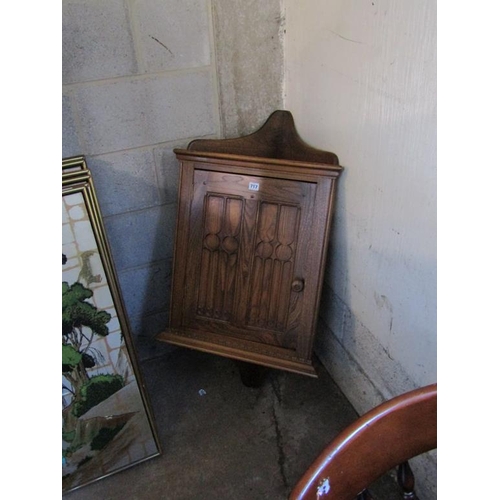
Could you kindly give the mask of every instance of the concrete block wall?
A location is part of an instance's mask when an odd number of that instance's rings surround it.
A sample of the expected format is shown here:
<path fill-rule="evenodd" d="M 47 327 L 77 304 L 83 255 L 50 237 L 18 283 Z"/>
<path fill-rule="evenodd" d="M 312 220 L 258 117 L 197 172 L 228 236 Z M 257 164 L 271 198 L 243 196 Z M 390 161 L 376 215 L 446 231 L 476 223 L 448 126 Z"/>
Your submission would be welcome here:
<path fill-rule="evenodd" d="M 62 74 L 63 80 L 62 157 L 85 155 L 95 182 L 96 191 L 132 330 L 140 358 L 145 359 L 162 353 L 167 346 L 151 340 L 167 324 L 177 198 L 178 166 L 172 150 L 176 147 L 184 147 L 194 138 L 233 136 L 252 131 L 261 125 L 271 112 L 282 107 L 283 53 L 278 41 L 282 35 L 280 0 L 259 0 L 251 2 L 251 10 L 246 1 L 202 0 L 62 0 Z M 255 58 L 260 60 L 260 72 L 255 72 Z M 231 91 L 231 101 L 221 98 Z M 233 75 L 238 75 L 238 84 L 233 84 Z"/>

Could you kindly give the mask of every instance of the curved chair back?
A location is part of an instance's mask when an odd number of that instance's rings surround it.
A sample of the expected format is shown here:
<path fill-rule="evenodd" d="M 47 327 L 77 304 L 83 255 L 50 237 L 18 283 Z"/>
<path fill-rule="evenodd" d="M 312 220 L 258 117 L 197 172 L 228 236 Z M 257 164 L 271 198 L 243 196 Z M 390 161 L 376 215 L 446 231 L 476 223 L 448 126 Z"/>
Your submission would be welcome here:
<path fill-rule="evenodd" d="M 316 459 L 296 485 L 290 496 L 290 500 L 315 500 L 320 499 L 353 500 L 377 479 L 390 470 L 415 456 L 433 449 L 437 447 L 437 383 L 404 394 L 388 401 L 371 410 L 349 426 L 332 441 Z M 411 483 L 404 498 L 414 498 L 411 470 L 403 469 L 399 472 L 401 486 L 405 489 L 405 483 Z"/>

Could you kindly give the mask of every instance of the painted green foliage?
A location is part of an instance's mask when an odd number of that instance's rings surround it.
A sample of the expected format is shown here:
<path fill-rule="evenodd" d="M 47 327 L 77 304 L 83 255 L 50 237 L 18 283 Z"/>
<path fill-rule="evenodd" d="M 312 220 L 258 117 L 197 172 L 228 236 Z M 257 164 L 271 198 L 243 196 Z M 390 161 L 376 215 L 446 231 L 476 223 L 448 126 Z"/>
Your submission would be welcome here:
<path fill-rule="evenodd" d="M 91 347 L 95 335 L 102 336 L 107 336 L 109 332 L 107 325 L 111 318 L 110 314 L 105 311 L 98 310 L 94 305 L 87 301 L 93 296 L 93 292 L 78 282 L 70 285 L 66 282 L 62 282 L 62 372 L 71 384 L 75 401 L 80 402 L 83 396 L 82 390 L 90 380 L 86 370 L 95 366 L 99 352 Z"/>
<path fill-rule="evenodd" d="M 89 289 L 85 288 L 81 283 L 77 282 L 69 286 L 67 282 L 62 282 L 62 319 L 63 337 L 71 334 L 77 329 L 81 330 L 82 327 L 88 327 L 92 332 L 105 337 L 109 332 L 106 325 L 112 317 L 106 311 L 99 311 L 95 306 L 85 301 L 93 296 L 93 292 Z"/>
<path fill-rule="evenodd" d="M 78 417 L 82 415 L 91 408 L 96 405 L 105 400 L 124 386 L 124 378 L 117 374 L 113 375 L 107 374 L 105 375 L 99 375 L 91 377 L 89 381 L 82 386 L 80 394 L 81 398 L 75 403 L 74 410 L 74 414 Z"/>
<path fill-rule="evenodd" d="M 62 371 L 64 376 L 71 384 L 71 390 L 73 397 L 71 404 L 63 411 L 63 441 L 67 442 L 62 456 L 69 459 L 74 452 L 89 444 L 89 440 L 95 439 L 100 429 L 99 425 L 81 421 L 78 418 L 122 388 L 125 384 L 123 377 L 117 374 L 105 374 L 89 376 L 87 370 L 95 366 L 99 361 L 104 359 L 99 350 L 92 346 L 95 336 L 103 337 L 109 334 L 108 324 L 112 317 L 108 312 L 97 309 L 93 304 L 88 301 L 93 295 L 93 291 L 76 282 L 70 286 L 67 282 L 62 282 Z M 100 443 L 93 449 L 97 450 L 108 442 L 117 433 L 113 432 L 100 436 L 95 443 Z M 106 425 L 112 429 L 110 422 Z"/>

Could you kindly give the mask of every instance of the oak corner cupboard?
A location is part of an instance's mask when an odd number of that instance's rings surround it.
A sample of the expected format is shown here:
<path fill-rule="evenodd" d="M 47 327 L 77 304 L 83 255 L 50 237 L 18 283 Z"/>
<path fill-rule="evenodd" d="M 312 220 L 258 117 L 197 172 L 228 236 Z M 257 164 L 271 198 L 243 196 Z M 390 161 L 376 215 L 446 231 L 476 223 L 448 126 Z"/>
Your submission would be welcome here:
<path fill-rule="evenodd" d="M 287 111 L 275 111 L 257 132 L 237 139 L 204 139 L 192 141 L 187 148 L 174 150 L 180 165 L 179 199 L 169 327 L 157 336 L 158 340 L 239 360 L 316 377 L 312 361 L 312 352 L 335 194 L 335 183 L 342 169 L 335 154 L 313 148 L 303 142 L 296 131 L 291 113 Z"/>

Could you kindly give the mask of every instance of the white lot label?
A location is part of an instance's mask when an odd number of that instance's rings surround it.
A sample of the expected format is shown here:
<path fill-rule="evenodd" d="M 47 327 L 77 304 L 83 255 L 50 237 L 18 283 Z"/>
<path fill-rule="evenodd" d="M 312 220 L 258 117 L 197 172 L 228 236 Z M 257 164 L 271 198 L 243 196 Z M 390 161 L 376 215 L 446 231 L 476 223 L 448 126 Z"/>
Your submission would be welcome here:
<path fill-rule="evenodd" d="M 254 182 L 250 182 L 249 185 L 249 190 L 256 191 L 260 190 L 259 189 L 259 183 Z"/>

